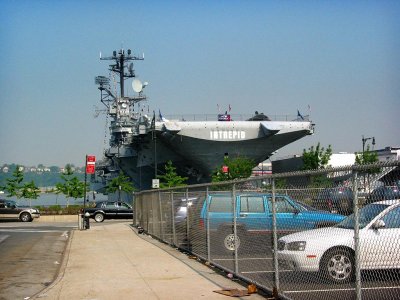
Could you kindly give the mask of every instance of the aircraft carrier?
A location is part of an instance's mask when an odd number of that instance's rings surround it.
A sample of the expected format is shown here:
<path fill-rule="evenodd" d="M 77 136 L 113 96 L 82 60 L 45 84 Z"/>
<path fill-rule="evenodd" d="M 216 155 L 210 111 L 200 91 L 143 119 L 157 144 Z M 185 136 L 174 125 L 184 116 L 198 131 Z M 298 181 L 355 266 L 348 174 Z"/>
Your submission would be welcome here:
<path fill-rule="evenodd" d="M 221 114 L 215 114 L 214 120 L 202 120 L 190 121 L 185 118 L 173 119 L 166 119 L 158 112 L 152 111 L 144 104 L 147 99 L 143 90 L 148 84 L 139 80 L 136 76 L 132 61 L 144 60 L 144 56 L 137 56 L 130 50 L 121 49 L 113 52 L 111 56 L 104 57 L 100 56 L 100 60 L 112 61 L 109 67 L 109 76 L 98 76 L 94 79 L 101 93 L 100 99 L 105 106 L 105 112 L 109 121 L 110 139 L 103 159 L 96 163 L 97 174 L 106 181 L 120 170 L 130 177 L 137 188 L 141 190 L 151 188 L 152 179 L 159 175 L 163 174 L 166 162 L 171 161 L 179 174 L 189 178 L 188 183 L 200 183 L 210 181 L 212 172 L 223 163 L 224 157 L 245 157 L 259 163 L 267 159 L 276 151 L 286 145 L 313 133 L 314 125 L 308 118 L 299 115 L 292 120 L 273 120 L 260 112 L 245 120 L 237 120 L 227 113 Z M 132 84 L 132 95 L 128 96 L 124 94 L 126 80 Z"/>

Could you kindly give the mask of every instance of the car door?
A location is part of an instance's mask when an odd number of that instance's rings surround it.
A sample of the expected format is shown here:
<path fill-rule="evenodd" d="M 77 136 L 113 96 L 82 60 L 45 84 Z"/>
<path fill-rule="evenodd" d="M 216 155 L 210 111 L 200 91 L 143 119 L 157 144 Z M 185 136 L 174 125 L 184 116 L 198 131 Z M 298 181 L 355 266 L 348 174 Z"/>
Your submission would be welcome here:
<path fill-rule="evenodd" d="M 116 203 L 114 202 L 106 202 L 103 209 L 105 213 L 106 217 L 106 218 L 111 219 L 116 217 L 116 213 L 118 208 L 116 207 Z"/>
<path fill-rule="evenodd" d="M 238 201 L 240 202 L 238 206 L 238 217 L 237 224 L 245 227 L 248 233 L 255 235 L 268 231 L 266 219 L 267 218 L 265 205 L 263 195 L 244 195 L 238 197 Z"/>
<path fill-rule="evenodd" d="M 20 211 L 16 206 L 16 202 L 7 200 L 0 204 L 0 216 L 5 219 L 15 219 L 19 217 L 19 213 Z"/>
<path fill-rule="evenodd" d="M 134 218 L 133 217 L 133 213 L 132 208 L 125 203 L 123 202 L 116 202 L 117 210 L 117 218 L 126 219 Z"/>
<path fill-rule="evenodd" d="M 361 245 L 361 261 L 363 268 L 399 268 L 400 264 L 399 260 L 400 256 L 400 205 L 388 211 L 381 219 L 385 223 L 385 227 L 377 229 L 369 228 L 361 231 L 360 237 Z"/>
<path fill-rule="evenodd" d="M 7 210 L 5 202 L 0 202 L 0 219 L 7 219 L 8 217 Z"/>
<path fill-rule="evenodd" d="M 275 197 L 276 207 L 276 221 L 278 233 L 279 236 L 294 232 L 301 230 L 305 228 L 305 223 L 303 215 L 299 209 L 285 196 L 279 195 Z M 267 199 L 269 213 L 268 216 L 268 225 L 272 230 L 272 196 L 268 196 Z"/>

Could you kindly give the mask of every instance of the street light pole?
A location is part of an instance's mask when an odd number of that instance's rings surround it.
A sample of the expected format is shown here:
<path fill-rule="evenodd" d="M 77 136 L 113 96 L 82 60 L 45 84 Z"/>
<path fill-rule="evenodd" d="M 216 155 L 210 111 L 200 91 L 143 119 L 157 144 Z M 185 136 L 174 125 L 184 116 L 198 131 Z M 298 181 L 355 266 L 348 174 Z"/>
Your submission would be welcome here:
<path fill-rule="evenodd" d="M 364 154 L 365 150 L 365 145 L 367 141 L 372 139 L 372 145 L 375 146 L 375 137 L 369 137 L 365 138 L 363 134 L 362 137 L 362 162 L 365 163 L 365 158 Z M 364 178 L 363 183 L 364 181 L 363 187 L 365 192 L 366 187 L 365 184 L 365 175 L 364 173 Z"/>
<path fill-rule="evenodd" d="M 363 148 L 362 152 L 364 156 L 365 149 L 365 145 L 367 141 L 372 139 L 372 144 L 374 147 L 375 143 L 375 137 L 371 137 L 365 138 L 363 134 L 362 139 L 362 150 Z"/>

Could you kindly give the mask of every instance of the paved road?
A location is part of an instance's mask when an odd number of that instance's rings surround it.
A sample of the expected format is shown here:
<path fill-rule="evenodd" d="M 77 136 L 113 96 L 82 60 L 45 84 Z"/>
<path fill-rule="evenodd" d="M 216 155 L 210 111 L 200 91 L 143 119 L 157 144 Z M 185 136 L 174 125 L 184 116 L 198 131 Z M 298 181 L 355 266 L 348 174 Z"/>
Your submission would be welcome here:
<path fill-rule="evenodd" d="M 314 299 L 322 300 L 331 299 L 336 299 L 340 300 L 347 299 L 355 299 L 356 295 L 355 292 L 354 283 L 340 284 L 333 284 L 321 278 L 318 273 L 296 272 L 280 268 L 280 277 L 279 281 L 280 285 L 280 290 L 288 297 L 295 300 Z M 373 271 L 362 271 L 362 299 L 372 299 L 389 300 L 400 299 L 400 270 L 377 270 Z M 239 255 L 238 260 L 238 269 L 240 274 L 264 286 L 271 287 L 275 286 L 274 277 L 273 259 L 272 255 L 257 253 L 253 255 L 248 254 Z M 212 258 L 213 262 L 228 269 L 235 270 L 234 257 L 225 255 L 214 255 Z"/>
<path fill-rule="evenodd" d="M 298 300 L 303 299 L 318 299 L 322 300 L 331 299 L 355 299 L 355 283 L 339 284 L 334 284 L 321 277 L 319 273 L 295 272 L 279 267 L 280 274 L 279 278 L 280 290 L 289 298 Z M 274 275 L 273 255 L 271 249 L 267 249 L 263 243 L 257 243 L 241 249 L 238 254 L 237 268 L 240 275 L 270 289 L 275 286 Z M 362 271 L 362 299 L 381 299 L 383 300 L 400 299 L 400 270 L 375 270 L 375 271 Z M 234 254 L 224 254 L 221 248 L 221 243 L 215 244 L 211 243 L 210 259 L 215 264 L 229 270 L 235 271 L 235 263 Z M 207 253 L 203 247 L 193 249 L 200 257 L 207 258 Z"/>
<path fill-rule="evenodd" d="M 36 223 L 0 222 L 0 300 L 17 299 L 23 299 L 31 296 L 38 292 L 51 283 L 57 274 L 58 270 L 70 231 L 73 226 L 62 224 L 55 226 L 47 225 L 43 226 Z"/>
<path fill-rule="evenodd" d="M 79 228 L 77 222 L 51 222 L 47 223 L 41 222 L 24 223 L 16 221 L 0 221 L 0 300 L 6 300 L 25 299 L 32 296 L 40 291 L 50 284 L 57 276 L 61 261 L 70 235 L 70 230 Z M 96 223 L 91 220 L 90 226 L 96 226 L 125 221 L 117 220 L 107 220 L 102 223 Z"/>

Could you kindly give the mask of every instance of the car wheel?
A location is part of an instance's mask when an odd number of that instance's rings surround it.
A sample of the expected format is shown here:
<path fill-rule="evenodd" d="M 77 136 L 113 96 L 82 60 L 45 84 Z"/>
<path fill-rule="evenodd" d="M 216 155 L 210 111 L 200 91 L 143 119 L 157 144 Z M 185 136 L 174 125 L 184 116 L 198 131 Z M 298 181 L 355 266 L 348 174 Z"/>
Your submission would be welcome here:
<path fill-rule="evenodd" d="M 224 230 L 222 233 L 221 237 L 222 241 L 222 247 L 225 253 L 232 254 L 235 250 L 235 246 L 236 246 L 238 251 L 241 247 L 241 245 L 244 241 L 244 237 L 243 233 L 239 230 L 237 232 L 236 239 L 234 234 L 232 231 Z"/>
<path fill-rule="evenodd" d="M 104 215 L 101 213 L 97 213 L 96 215 L 95 213 L 94 220 L 97 222 L 103 222 L 104 220 Z"/>
<path fill-rule="evenodd" d="M 345 283 L 353 280 L 354 276 L 354 256 L 350 251 L 346 249 L 334 249 L 326 253 L 322 259 L 321 269 L 324 274 L 326 278 L 333 282 L 338 283 Z"/>
<path fill-rule="evenodd" d="M 20 220 L 23 222 L 31 222 L 32 220 L 31 216 L 29 215 L 31 214 L 24 212 L 26 213 L 22 213 L 20 216 Z"/>

